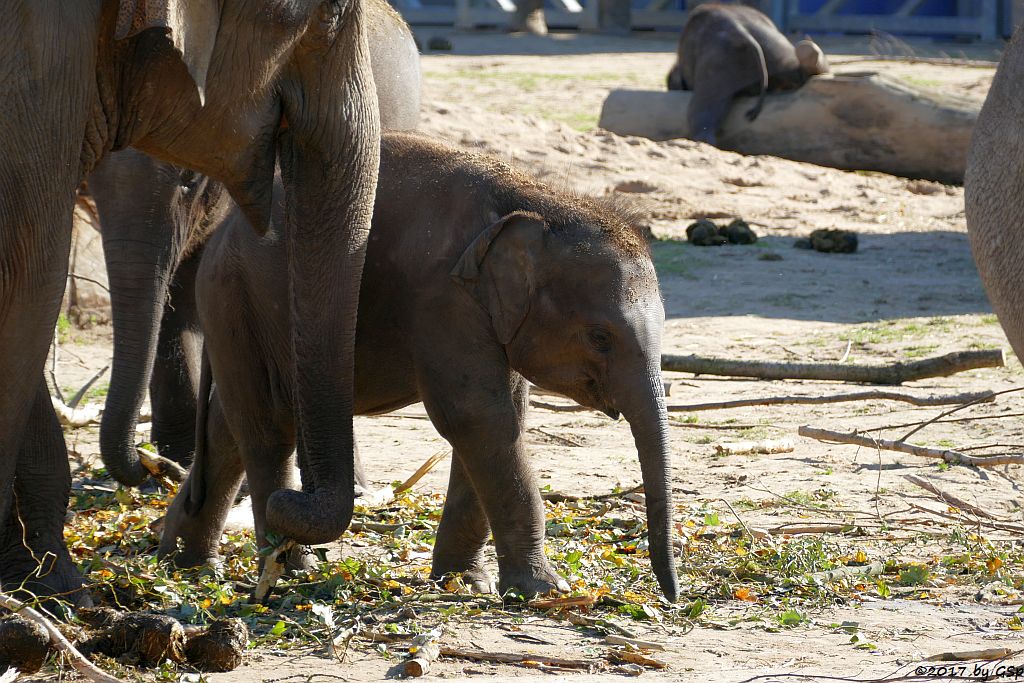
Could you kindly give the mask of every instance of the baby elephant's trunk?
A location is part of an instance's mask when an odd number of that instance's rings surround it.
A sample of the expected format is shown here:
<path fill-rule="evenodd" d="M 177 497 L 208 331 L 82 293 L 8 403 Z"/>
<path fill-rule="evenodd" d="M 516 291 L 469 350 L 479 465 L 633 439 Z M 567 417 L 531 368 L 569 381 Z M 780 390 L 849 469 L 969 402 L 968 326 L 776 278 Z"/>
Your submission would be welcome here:
<path fill-rule="evenodd" d="M 639 385 L 633 396 L 622 404 L 622 413 L 629 422 L 639 457 L 646 500 L 650 557 L 653 571 L 666 598 L 673 603 L 677 600 L 679 591 L 674 560 L 671 480 L 672 474 L 667 415 L 660 369 L 653 368 L 634 380 Z"/>

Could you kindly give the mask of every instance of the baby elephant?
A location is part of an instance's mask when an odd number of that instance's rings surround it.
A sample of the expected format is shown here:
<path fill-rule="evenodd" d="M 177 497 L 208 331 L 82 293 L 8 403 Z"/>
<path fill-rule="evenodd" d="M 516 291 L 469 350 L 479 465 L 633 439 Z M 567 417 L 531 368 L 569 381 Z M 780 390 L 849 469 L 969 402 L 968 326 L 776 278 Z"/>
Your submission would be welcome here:
<path fill-rule="evenodd" d="M 693 90 L 687 114 L 689 138 L 715 145 L 718 129 L 728 113 L 733 98 L 739 95 L 759 95 L 758 103 L 746 115 L 752 122 L 761 111 L 767 91 L 799 88 L 811 76 L 829 72 L 828 63 L 822 50 L 811 39 L 802 40 L 794 47 L 765 14 L 748 6 L 710 3 L 700 5 L 691 12 L 679 40 L 676 63 L 668 74 L 668 90 Z"/>
<path fill-rule="evenodd" d="M 660 347 L 664 313 L 655 272 L 644 238 L 626 214 L 598 201 L 555 191 L 494 159 L 464 152 L 410 134 L 385 134 L 382 141 L 380 176 L 359 301 L 355 377 L 356 415 L 382 414 L 422 400 L 435 428 L 454 447 L 450 481 L 433 554 L 433 576 L 459 572 L 479 591 L 494 588 L 482 559 L 489 533 L 494 533 L 501 591 L 516 589 L 528 595 L 569 588 L 544 556 L 545 518 L 538 486 L 529 466 L 524 441 L 529 381 L 631 424 L 646 493 L 652 568 L 667 599 L 676 600 L 678 592 L 671 535 L 670 445 L 660 368 Z M 196 281 L 200 317 L 215 385 L 193 469 L 168 512 L 160 550 L 185 565 L 215 560 L 224 521 L 244 470 L 251 490 L 258 543 L 265 546 L 268 530 L 308 545 L 335 541 L 307 522 L 299 508 L 285 518 L 267 506 L 268 497 L 285 495 L 296 430 L 290 388 L 293 363 L 288 324 L 287 251 L 280 232 L 281 220 L 261 239 L 236 212 L 207 244 Z M 305 490 L 317 489 L 336 463 L 299 462 Z"/>

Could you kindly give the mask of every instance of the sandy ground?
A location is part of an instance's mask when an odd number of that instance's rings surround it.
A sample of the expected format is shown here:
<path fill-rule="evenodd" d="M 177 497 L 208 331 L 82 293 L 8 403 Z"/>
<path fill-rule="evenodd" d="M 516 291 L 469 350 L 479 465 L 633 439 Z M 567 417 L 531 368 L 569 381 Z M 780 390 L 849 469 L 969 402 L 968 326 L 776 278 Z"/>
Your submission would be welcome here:
<path fill-rule="evenodd" d="M 660 88 L 675 45 L 665 36 L 640 36 L 630 40 L 556 37 L 549 39 L 453 34 L 454 52 L 424 55 L 423 130 L 521 164 L 547 180 L 589 192 L 630 194 L 659 240 L 653 248 L 666 306 L 665 352 L 786 361 L 892 362 L 964 349 L 1005 348 L 1008 366 L 913 383 L 904 390 L 920 395 L 1007 389 L 1021 384 L 1022 372 L 989 308 L 973 265 L 965 232 L 962 189 L 870 173 L 845 172 L 767 157 L 746 157 L 686 141 L 656 142 L 612 135 L 594 128 L 603 97 L 611 87 Z M 881 428 L 932 417 L 940 411 L 877 401 L 817 406 L 766 407 L 680 414 L 673 443 L 676 501 L 680 511 L 707 506 L 735 524 L 726 500 L 749 527 L 767 529 L 789 522 L 813 523 L 872 518 L 894 513 L 918 520 L 917 532 L 871 528 L 863 544 L 903 558 L 929 558 L 936 550 L 920 535 L 920 523 L 946 534 L 943 518 L 913 510 L 911 504 L 948 512 L 947 507 L 903 478 L 916 474 L 1007 521 L 1022 522 L 1019 467 L 944 469 L 925 459 L 797 438 L 796 427 L 806 424 L 840 430 L 879 428 L 882 436 L 897 438 L 906 430 Z M 942 651 L 1024 646 L 1012 619 L 1018 607 L 975 601 L 972 591 L 933 585 L 927 598 L 898 594 L 814 609 L 802 626 L 782 630 L 729 621 L 739 602 L 716 598 L 711 618 L 691 630 L 649 622 L 632 624 L 637 633 L 665 643 L 668 669 L 644 677 L 699 681 L 777 680 L 776 674 L 798 674 L 797 681 L 825 675 L 863 679 L 912 672 L 914 662 Z M 543 485 L 574 494 L 597 494 L 640 481 L 628 427 L 593 412 L 557 413 L 535 408 L 530 414 L 529 445 Z M 402 479 L 444 445 L 417 405 L 390 416 L 357 419 L 357 434 L 372 477 L 381 483 Z M 565 624 L 532 616 L 524 627 L 548 644 L 525 645 L 509 639 L 509 624 L 486 614 L 448 620 L 445 641 L 495 650 L 579 656 L 598 651 L 598 639 Z M 367 647 L 339 666 L 317 651 L 301 656 L 262 647 L 234 673 L 211 676 L 213 681 L 302 680 L 319 673 L 354 681 L 384 678 L 394 664 Z M 963 447 L 1022 442 L 1022 396 L 1012 394 L 960 414 L 989 419 L 932 425 L 913 437 L 920 444 Z M 826 395 L 850 389 L 830 383 L 743 381 L 670 374 L 672 404 L 779 395 Z M 909 81 L 983 100 L 993 69 L 852 60 L 872 47 L 847 41 L 848 57 L 834 57 L 838 69 L 883 69 Z M 692 218 L 744 218 L 762 238 L 756 245 L 697 249 L 680 240 Z M 109 356 L 109 329 L 99 328 L 67 345 L 61 382 L 73 386 Z M 854 255 L 828 255 L 791 248 L 794 241 L 815 228 L 855 229 L 861 246 Z M 776 455 L 714 457 L 715 442 L 789 436 L 797 443 L 794 452 Z M 436 666 L 437 676 L 499 678 L 551 675 L 522 668 L 446 661 Z M 95 433 L 87 428 L 68 435 L 71 444 L 84 458 L 96 453 Z M 420 483 L 424 491 L 444 491 L 448 466 L 441 465 Z M 843 621 L 853 622 L 876 649 L 855 649 Z M 959 55 L 960 46 L 925 46 L 919 53 Z M 993 58 L 990 47 L 963 56 Z M 777 505 L 782 496 L 805 503 Z"/>

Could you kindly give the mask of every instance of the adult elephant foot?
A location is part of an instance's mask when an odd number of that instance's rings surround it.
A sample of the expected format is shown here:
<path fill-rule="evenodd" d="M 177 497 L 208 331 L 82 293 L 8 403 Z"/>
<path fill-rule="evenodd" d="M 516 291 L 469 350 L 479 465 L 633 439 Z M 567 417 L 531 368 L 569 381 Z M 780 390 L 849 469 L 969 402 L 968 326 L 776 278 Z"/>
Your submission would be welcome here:
<path fill-rule="evenodd" d="M 517 14 L 509 26 L 509 32 L 524 32 L 538 36 L 546 36 L 548 32 L 545 15 L 543 9 L 533 9 L 523 14 Z"/>
<path fill-rule="evenodd" d="M 45 610 L 56 616 L 61 616 L 69 609 L 92 606 L 92 599 L 86 587 L 84 578 L 72 561 L 65 547 L 61 544 L 50 544 L 49 549 L 38 546 L 28 549 L 20 536 L 21 528 L 16 529 L 8 523 L 0 550 L 0 564 L 3 568 L 2 589 L 20 600 L 30 603 L 37 598 L 43 598 L 41 605 Z"/>
<path fill-rule="evenodd" d="M 565 593 L 570 590 L 568 582 L 554 571 L 555 570 L 544 560 L 524 566 L 507 569 L 503 567 L 499 573 L 499 593 L 503 595 L 511 591 L 529 598 L 555 591 Z"/>
<path fill-rule="evenodd" d="M 70 467 L 61 429 L 53 412 L 45 383 L 40 380 L 19 453 L 15 475 L 13 500 L 0 535 L 0 575 L 4 589 L 29 599 L 33 596 L 52 598 L 43 605 L 52 612 L 62 612 L 61 603 L 76 607 L 91 605 L 91 599 L 84 586 L 85 580 L 72 561 L 63 539 L 63 528 L 70 492 Z"/>

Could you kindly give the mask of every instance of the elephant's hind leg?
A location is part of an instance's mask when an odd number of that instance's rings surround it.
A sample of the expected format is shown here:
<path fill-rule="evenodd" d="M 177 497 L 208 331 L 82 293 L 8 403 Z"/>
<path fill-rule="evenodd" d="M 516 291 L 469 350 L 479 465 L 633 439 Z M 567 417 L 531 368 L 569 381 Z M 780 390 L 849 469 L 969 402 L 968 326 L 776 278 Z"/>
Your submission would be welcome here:
<path fill-rule="evenodd" d="M 244 473 L 238 447 L 228 427 L 215 391 L 211 398 L 206 433 L 207 446 L 202 469 L 204 473 L 202 482 L 195 481 L 192 471 L 179 491 L 168 510 L 158 552 L 159 556 L 172 556 L 177 566 L 188 567 L 217 563 L 220 559 L 219 541 Z M 190 492 L 194 486 L 204 486 L 203 505 L 191 515 L 187 510 Z"/>
<path fill-rule="evenodd" d="M 462 573 L 464 581 L 476 592 L 490 593 L 495 591 L 493 579 L 484 566 L 483 552 L 491 531 L 484 510 L 457 453 L 453 453 L 448 488 L 443 512 L 434 546 L 431 576 L 436 579 L 455 573 Z"/>

